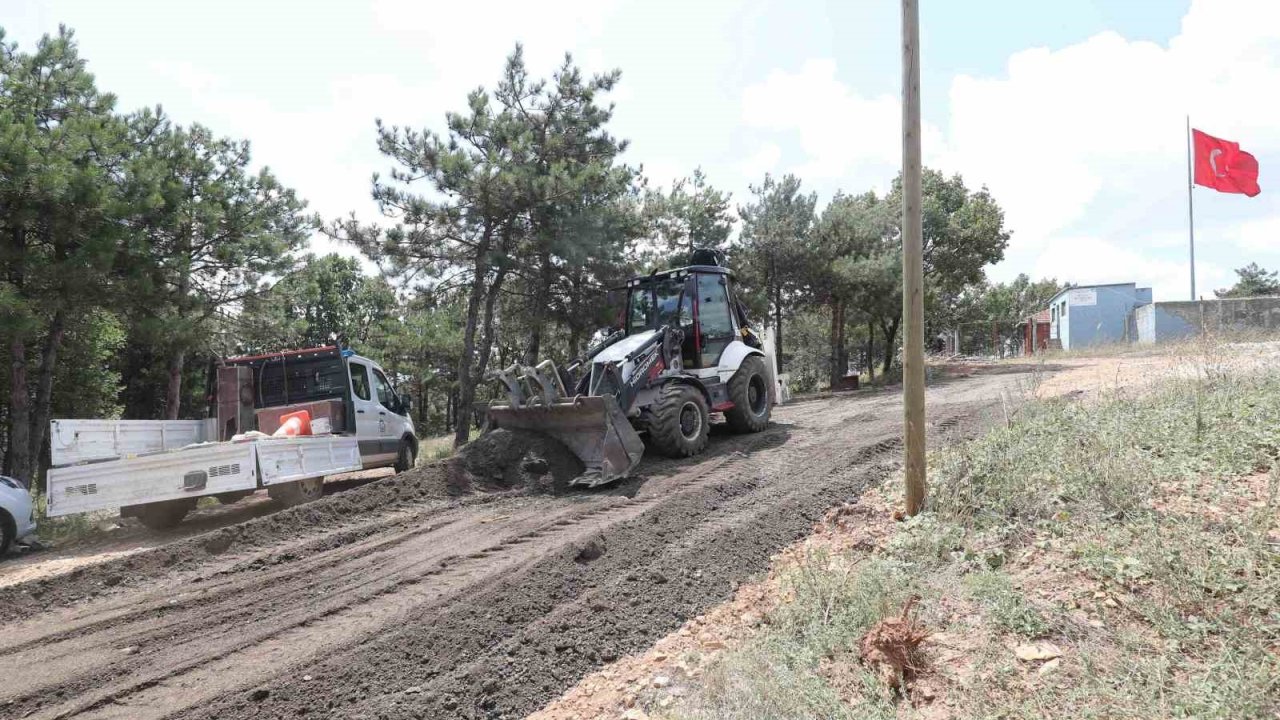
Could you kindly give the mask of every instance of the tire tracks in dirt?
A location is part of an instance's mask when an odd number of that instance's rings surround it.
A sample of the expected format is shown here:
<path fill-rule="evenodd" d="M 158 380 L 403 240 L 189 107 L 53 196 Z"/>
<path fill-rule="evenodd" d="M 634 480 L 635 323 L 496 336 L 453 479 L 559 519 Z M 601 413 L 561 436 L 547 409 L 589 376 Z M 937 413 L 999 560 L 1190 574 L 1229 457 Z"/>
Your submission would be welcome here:
<path fill-rule="evenodd" d="M 728 594 L 782 546 L 805 533 L 822 512 L 893 470 L 901 422 L 896 397 L 819 399 L 779 410 L 776 424 L 760 435 L 713 438 L 712 452 L 693 461 L 646 461 L 641 476 L 608 491 L 557 496 L 506 495 L 475 503 L 401 505 L 348 526 L 233 558 L 208 557 L 200 567 L 6 626 L 0 637 L 0 673 L 13 680 L 0 689 L 0 715 L 15 717 L 228 718 L 317 714 L 327 717 L 517 717 L 540 706 L 599 664 L 646 645 Z M 938 406 L 936 430 L 958 433 L 985 405 Z"/>

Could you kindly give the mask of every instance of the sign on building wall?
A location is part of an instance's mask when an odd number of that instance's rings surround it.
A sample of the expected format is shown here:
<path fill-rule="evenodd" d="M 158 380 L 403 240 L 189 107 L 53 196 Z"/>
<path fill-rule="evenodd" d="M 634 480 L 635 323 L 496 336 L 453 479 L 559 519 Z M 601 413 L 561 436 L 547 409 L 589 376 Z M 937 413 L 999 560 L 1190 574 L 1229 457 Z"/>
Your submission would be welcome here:
<path fill-rule="evenodd" d="M 1074 289 L 1069 292 L 1068 299 L 1069 306 L 1095 306 L 1097 303 L 1097 296 L 1096 289 Z"/>

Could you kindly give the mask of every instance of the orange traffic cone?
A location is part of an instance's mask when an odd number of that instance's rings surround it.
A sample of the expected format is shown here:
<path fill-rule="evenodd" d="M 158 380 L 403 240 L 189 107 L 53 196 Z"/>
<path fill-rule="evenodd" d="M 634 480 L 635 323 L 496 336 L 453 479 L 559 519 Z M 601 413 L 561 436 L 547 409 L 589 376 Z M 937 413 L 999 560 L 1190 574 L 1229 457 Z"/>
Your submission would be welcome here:
<path fill-rule="evenodd" d="M 292 437 L 302 435 L 311 435 L 312 433 L 310 414 L 305 410 L 281 415 L 281 426 L 271 435 L 274 437 Z"/>

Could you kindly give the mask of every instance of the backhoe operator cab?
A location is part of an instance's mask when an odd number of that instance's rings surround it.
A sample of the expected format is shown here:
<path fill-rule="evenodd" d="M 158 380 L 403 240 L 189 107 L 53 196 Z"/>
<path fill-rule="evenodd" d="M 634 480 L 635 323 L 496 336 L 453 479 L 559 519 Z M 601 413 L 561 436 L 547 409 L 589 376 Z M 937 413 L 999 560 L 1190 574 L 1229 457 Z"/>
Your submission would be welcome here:
<path fill-rule="evenodd" d="M 549 359 L 530 367 L 515 364 L 495 374 L 506 390 L 508 402 L 488 407 L 489 427 L 535 431 L 559 439 L 583 461 L 586 472 L 572 483 L 592 487 L 626 477 L 643 456 L 645 433 L 652 448 L 669 457 L 691 457 L 707 446 L 711 413 L 722 413 L 729 428 L 738 433 L 759 432 L 767 427 L 774 398 L 773 362 L 760 338 L 750 327 L 742 304 L 734 297 L 733 278 L 718 253 L 695 251 L 690 265 L 631 279 L 625 286 L 625 303 L 616 328 L 589 347 L 585 357 L 561 371 Z"/>
<path fill-rule="evenodd" d="M 665 328 L 672 330 L 669 342 L 678 343 L 679 352 L 663 352 L 671 361 L 668 371 L 697 378 L 710 412 L 723 412 L 733 408 L 735 402 L 730 398 L 728 383 L 746 358 L 755 355 L 764 358 L 762 341 L 749 326 L 742 305 L 733 297 L 728 269 L 719 266 L 693 265 L 630 280 L 626 287 L 626 303 L 622 332 L 625 337 L 593 357 L 593 368 L 603 363 L 620 360 L 631 348 L 640 346 Z M 759 413 L 763 413 L 768 402 L 768 378 L 758 374 L 749 388 L 748 402 Z"/>

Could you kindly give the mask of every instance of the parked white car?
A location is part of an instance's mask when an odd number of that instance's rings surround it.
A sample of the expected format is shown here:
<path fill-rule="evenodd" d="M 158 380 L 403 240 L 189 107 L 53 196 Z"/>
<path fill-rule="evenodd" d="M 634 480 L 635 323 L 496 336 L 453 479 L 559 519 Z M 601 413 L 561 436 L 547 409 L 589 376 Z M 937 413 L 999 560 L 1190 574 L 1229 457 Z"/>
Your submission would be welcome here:
<path fill-rule="evenodd" d="M 7 552 L 12 542 L 22 539 L 35 532 L 36 528 L 33 503 L 30 493 L 19 481 L 6 476 L 0 476 L 0 557 Z"/>

